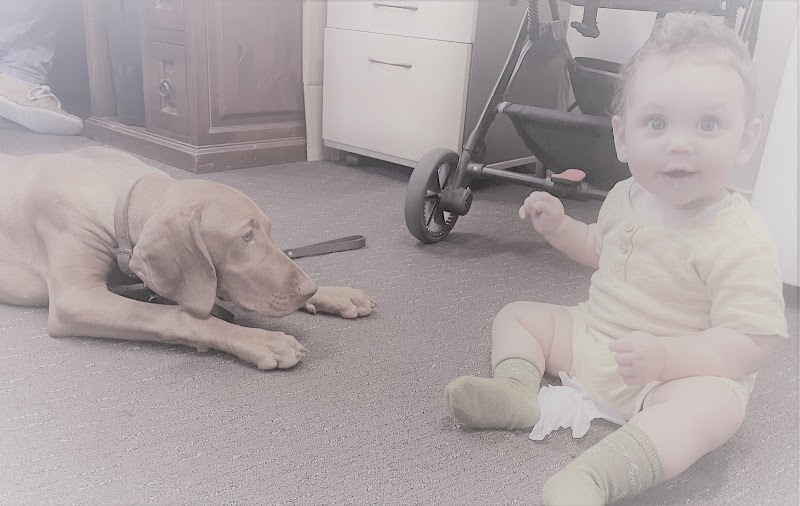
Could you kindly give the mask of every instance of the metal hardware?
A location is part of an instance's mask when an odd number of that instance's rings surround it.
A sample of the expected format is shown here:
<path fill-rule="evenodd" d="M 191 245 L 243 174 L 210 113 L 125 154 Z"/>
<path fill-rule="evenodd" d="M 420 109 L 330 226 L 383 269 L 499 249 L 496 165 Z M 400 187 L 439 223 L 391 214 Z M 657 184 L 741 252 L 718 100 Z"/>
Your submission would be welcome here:
<path fill-rule="evenodd" d="M 171 91 L 171 85 L 168 79 L 162 79 L 158 85 L 158 92 L 161 97 L 166 98 L 170 95 Z"/>
<path fill-rule="evenodd" d="M 369 57 L 368 60 L 369 62 L 374 63 L 392 66 L 403 67 L 401 68 L 411 69 L 413 64 L 397 63 L 388 62 L 380 60 L 379 60 Z"/>
<path fill-rule="evenodd" d="M 381 7 L 399 9 L 413 11 L 417 11 L 419 7 L 412 5 L 407 5 L 409 6 L 401 5 L 396 5 L 379 2 L 373 2 L 373 7 L 377 8 Z"/>

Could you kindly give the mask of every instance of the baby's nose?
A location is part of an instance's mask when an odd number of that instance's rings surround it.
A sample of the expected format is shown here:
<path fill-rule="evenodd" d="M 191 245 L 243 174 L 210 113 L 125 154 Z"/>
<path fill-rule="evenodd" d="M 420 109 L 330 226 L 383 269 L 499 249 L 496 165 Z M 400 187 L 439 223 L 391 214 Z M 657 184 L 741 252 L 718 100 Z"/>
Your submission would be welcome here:
<path fill-rule="evenodd" d="M 667 148 L 667 153 L 673 153 L 677 152 L 682 153 L 691 153 L 694 149 L 693 138 L 692 134 L 682 129 L 676 129 L 669 133 Z"/>

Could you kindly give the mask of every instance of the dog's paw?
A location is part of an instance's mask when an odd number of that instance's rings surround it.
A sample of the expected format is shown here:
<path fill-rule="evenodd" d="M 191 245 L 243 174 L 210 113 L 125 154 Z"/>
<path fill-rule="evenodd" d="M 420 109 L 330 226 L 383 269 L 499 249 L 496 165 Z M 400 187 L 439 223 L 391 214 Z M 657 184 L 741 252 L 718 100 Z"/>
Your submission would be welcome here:
<path fill-rule="evenodd" d="M 363 290 L 346 287 L 319 287 L 316 293 L 305 303 L 304 310 L 312 314 L 319 312 L 337 315 L 346 318 L 355 318 L 371 314 L 377 306 L 373 300 Z"/>
<path fill-rule="evenodd" d="M 278 332 L 274 332 L 261 329 L 248 329 L 254 332 L 243 338 L 235 340 L 232 344 L 232 353 L 247 362 L 255 365 L 261 370 L 286 369 L 293 367 L 303 359 L 307 350 L 293 336 Z"/>

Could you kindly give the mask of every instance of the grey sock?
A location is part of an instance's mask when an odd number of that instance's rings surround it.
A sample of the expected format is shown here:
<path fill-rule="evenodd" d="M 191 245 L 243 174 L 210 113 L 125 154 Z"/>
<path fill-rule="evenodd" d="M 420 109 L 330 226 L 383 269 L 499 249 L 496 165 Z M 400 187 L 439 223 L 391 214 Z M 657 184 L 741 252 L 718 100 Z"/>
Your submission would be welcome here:
<path fill-rule="evenodd" d="M 500 362 L 495 369 L 493 378 L 484 378 L 472 376 L 462 376 L 451 381 L 445 389 L 446 403 L 452 415 L 460 422 L 472 428 L 499 429 L 531 429 L 539 419 L 538 393 L 542 374 L 527 360 L 512 358 Z"/>
<path fill-rule="evenodd" d="M 543 491 L 543 503 L 547 506 L 600 506 L 611 503 L 623 497 L 634 495 L 663 481 L 663 467 L 655 447 L 646 434 L 633 424 L 626 424 L 580 455 L 546 482 Z"/>

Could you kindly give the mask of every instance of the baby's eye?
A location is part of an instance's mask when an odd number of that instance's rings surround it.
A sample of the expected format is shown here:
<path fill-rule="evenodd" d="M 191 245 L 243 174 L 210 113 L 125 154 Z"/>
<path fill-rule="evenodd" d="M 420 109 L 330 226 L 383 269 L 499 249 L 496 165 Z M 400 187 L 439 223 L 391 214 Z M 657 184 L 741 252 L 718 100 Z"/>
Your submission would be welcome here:
<path fill-rule="evenodd" d="M 719 124 L 716 118 L 704 118 L 700 120 L 699 126 L 700 130 L 704 132 L 711 132 L 717 129 Z"/>
<path fill-rule="evenodd" d="M 242 235 L 242 239 L 246 242 L 250 242 L 252 238 L 252 233 L 253 232 L 249 231 Z"/>
<path fill-rule="evenodd" d="M 663 118 L 659 117 L 654 117 L 649 119 L 649 126 L 654 130 L 662 130 L 667 127 L 666 126 L 666 122 Z"/>

